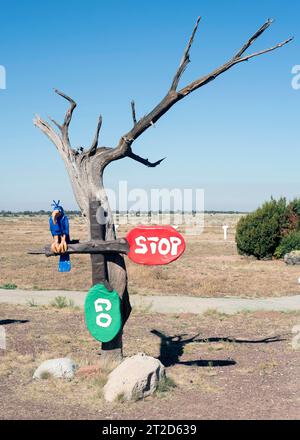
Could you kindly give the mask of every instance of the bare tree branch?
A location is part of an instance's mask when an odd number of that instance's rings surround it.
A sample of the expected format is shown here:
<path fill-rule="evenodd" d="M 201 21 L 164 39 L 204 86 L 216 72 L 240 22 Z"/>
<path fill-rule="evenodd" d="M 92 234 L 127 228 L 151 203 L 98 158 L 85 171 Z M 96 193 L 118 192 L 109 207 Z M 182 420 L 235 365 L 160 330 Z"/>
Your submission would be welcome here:
<path fill-rule="evenodd" d="M 163 158 L 155 162 L 151 162 L 147 159 L 145 159 L 135 154 L 131 151 L 130 151 L 126 153 L 126 157 L 128 157 L 148 167 L 155 167 L 159 165 L 162 161 L 166 159 L 167 158 Z"/>
<path fill-rule="evenodd" d="M 195 35 L 196 34 L 201 17 L 198 17 L 195 27 L 185 50 L 178 69 L 173 80 L 170 90 L 171 90 L 175 91 L 177 88 L 181 77 L 187 66 L 190 61 L 189 52 L 191 48 Z"/>
<path fill-rule="evenodd" d="M 96 151 L 98 146 L 99 136 L 100 131 L 102 126 L 102 115 L 100 115 L 98 121 L 98 122 L 94 139 L 91 146 L 87 152 L 88 154 L 88 156 L 92 156 Z"/>
<path fill-rule="evenodd" d="M 66 113 L 63 124 L 61 125 L 57 123 L 54 119 L 50 118 L 50 119 L 59 129 L 62 135 L 62 141 L 64 145 L 64 150 L 70 154 L 71 152 L 71 147 L 69 137 L 68 130 L 72 117 L 73 112 L 77 105 L 75 101 L 71 98 L 62 92 L 56 89 L 53 91 L 65 99 L 70 103 L 70 106 Z"/>
<path fill-rule="evenodd" d="M 61 131 L 62 130 L 62 126 L 58 123 L 52 118 L 49 116 L 48 115 L 49 120 Z"/>
<path fill-rule="evenodd" d="M 268 49 L 248 55 L 245 54 L 248 49 L 270 25 L 272 21 L 268 20 L 242 47 L 230 60 L 207 75 L 197 79 L 178 91 L 178 86 L 183 73 L 190 60 L 189 54 L 201 18 L 198 18 L 195 26 L 171 85 L 165 97 L 145 116 L 137 121 L 136 117 L 134 101 L 131 105 L 134 125 L 130 131 L 121 137 L 118 145 L 114 148 L 98 147 L 98 141 L 102 120 L 99 119 L 95 137 L 89 152 L 81 151 L 76 153 L 71 147 L 68 134 L 68 130 L 76 104 L 74 100 L 56 89 L 56 93 L 68 101 L 70 106 L 66 113 L 63 124 L 59 125 L 56 121 L 51 120 L 60 131 L 59 135 L 54 128 L 37 116 L 34 122 L 48 137 L 54 144 L 59 151 L 64 161 L 78 205 L 86 217 L 90 225 L 89 231 L 91 239 L 112 240 L 116 238 L 112 215 L 103 182 L 103 172 L 106 166 L 112 161 L 127 157 L 149 167 L 156 167 L 165 159 L 162 159 L 153 163 L 133 153 L 131 147 L 134 141 L 166 113 L 170 110 L 173 105 L 195 90 L 205 85 L 235 65 L 279 48 L 289 43 L 291 39 L 282 42 Z M 123 317 L 122 325 L 124 325 L 130 311 L 127 288 L 127 278 L 125 265 L 122 256 L 108 253 L 106 259 L 109 284 L 116 290 L 125 305 L 122 309 Z M 96 222 L 96 212 L 99 206 L 107 216 L 107 222 L 105 226 L 105 235 Z M 108 353 L 112 348 L 119 354 L 122 346 L 120 333 L 118 337 L 103 347 Z M 93 279 L 99 279 L 99 268 L 103 267 L 101 262 L 93 256 Z M 86 251 L 90 252 L 90 248 L 77 248 L 72 251 Z M 45 249 L 37 251 L 45 254 Z M 86 246 L 86 242 L 80 245 Z M 72 250 L 70 245 L 68 250 Z"/>
<path fill-rule="evenodd" d="M 239 62 L 241 62 L 246 61 L 250 59 L 267 53 L 275 50 L 282 47 L 292 41 L 293 41 L 294 37 L 292 37 L 274 46 L 269 48 L 249 55 L 242 58 L 239 58 Z"/>
<path fill-rule="evenodd" d="M 262 55 L 275 50 L 282 47 L 287 44 L 293 40 L 293 38 L 290 38 L 272 47 L 252 54 L 247 56 L 238 58 L 234 57 L 222 66 L 216 69 L 209 74 L 191 83 L 187 86 L 182 89 L 178 92 L 181 97 L 187 96 L 191 92 L 205 85 L 215 79 L 222 74 L 234 66 L 242 62 L 247 61 L 252 58 Z"/>
<path fill-rule="evenodd" d="M 134 101 L 131 102 L 132 115 L 134 126 L 130 131 L 121 137 L 118 145 L 114 148 L 108 148 L 96 155 L 98 144 L 98 140 L 102 122 L 102 118 L 99 119 L 95 137 L 91 147 L 87 152 L 78 155 L 78 161 L 82 162 L 88 157 L 93 156 L 94 161 L 100 161 L 99 164 L 104 167 L 113 161 L 126 157 L 130 157 L 147 166 L 157 166 L 161 161 L 152 163 L 134 154 L 131 149 L 132 143 L 146 130 L 153 125 L 159 119 L 176 103 L 192 92 L 217 78 L 217 77 L 241 62 L 247 61 L 253 58 L 275 50 L 289 43 L 292 39 L 286 40 L 270 48 L 248 55 L 243 56 L 249 47 L 269 28 L 273 21 L 269 19 L 259 28 L 233 57 L 224 64 L 208 74 L 192 82 L 177 92 L 177 88 L 182 75 L 186 67 L 190 61 L 190 50 L 201 19 L 199 16 L 184 52 L 182 59 L 173 79 L 171 87 L 166 95 L 156 107 L 145 116 L 137 121 Z M 67 112 L 62 126 L 52 119 L 52 122 L 61 130 L 63 148 L 66 153 L 71 154 L 72 152 L 68 135 L 68 128 L 76 105 L 75 101 L 65 94 L 57 90 L 54 91 L 70 103 L 70 107 Z M 49 133 L 49 127 L 44 131 Z M 52 133 L 51 137 L 53 142 L 54 135 Z"/>
<path fill-rule="evenodd" d="M 69 125 L 71 121 L 73 112 L 77 105 L 75 101 L 67 95 L 60 91 L 56 89 L 55 88 L 55 93 L 56 93 L 65 99 L 70 103 L 70 107 L 67 111 L 65 117 L 63 125 L 64 128 L 68 129 Z"/>
<path fill-rule="evenodd" d="M 38 115 L 35 115 L 35 116 L 33 121 L 35 126 L 39 128 L 51 141 L 55 146 L 61 153 L 65 153 L 65 150 L 63 145 L 62 140 L 60 137 L 52 127 Z"/>
<path fill-rule="evenodd" d="M 135 105 L 135 104 L 134 100 L 132 100 L 131 103 L 132 112 L 132 116 L 134 124 L 135 126 L 137 122 L 136 116 Z"/>
<path fill-rule="evenodd" d="M 235 58 L 240 58 L 247 50 L 256 40 L 258 38 L 265 32 L 265 30 L 269 28 L 270 26 L 274 21 L 273 19 L 268 19 L 259 29 L 248 41 L 234 57 Z"/>
<path fill-rule="evenodd" d="M 131 145 L 139 136 L 159 119 L 176 103 L 195 90 L 209 83 L 234 66 L 240 63 L 261 55 L 275 50 L 282 47 L 290 42 L 292 38 L 284 41 L 268 49 L 242 57 L 245 52 L 262 33 L 272 24 L 273 20 L 268 20 L 242 47 L 238 53 L 233 56 L 230 60 L 207 75 L 197 79 L 178 91 L 176 89 L 180 78 L 185 68 L 189 61 L 189 53 L 199 22 L 198 17 L 194 30 L 184 53 L 182 60 L 173 80 L 172 85 L 166 96 L 161 101 L 157 106 L 144 117 L 137 122 L 129 132 L 122 136 L 117 147 L 113 149 L 114 161 L 116 156 L 124 157 Z"/>

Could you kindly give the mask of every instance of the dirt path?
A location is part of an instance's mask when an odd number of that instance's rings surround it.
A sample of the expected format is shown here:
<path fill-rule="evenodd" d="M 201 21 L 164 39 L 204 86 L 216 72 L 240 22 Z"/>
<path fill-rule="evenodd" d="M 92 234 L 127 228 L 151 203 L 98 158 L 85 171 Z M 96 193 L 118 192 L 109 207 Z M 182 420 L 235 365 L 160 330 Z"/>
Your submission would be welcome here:
<path fill-rule="evenodd" d="M 229 298 L 198 298 L 187 296 L 156 296 L 131 295 L 131 302 L 134 307 L 142 311 L 164 313 L 183 313 L 202 314 L 210 310 L 215 310 L 220 313 L 233 314 L 245 311 L 274 311 L 283 312 L 300 311 L 300 295 L 261 299 L 263 298 L 251 299 L 227 297 Z M 25 305 L 32 301 L 38 305 L 48 305 L 58 296 L 63 296 L 73 301 L 75 306 L 83 306 L 87 292 L 67 291 L 10 290 L 0 289 L 0 303 Z"/>

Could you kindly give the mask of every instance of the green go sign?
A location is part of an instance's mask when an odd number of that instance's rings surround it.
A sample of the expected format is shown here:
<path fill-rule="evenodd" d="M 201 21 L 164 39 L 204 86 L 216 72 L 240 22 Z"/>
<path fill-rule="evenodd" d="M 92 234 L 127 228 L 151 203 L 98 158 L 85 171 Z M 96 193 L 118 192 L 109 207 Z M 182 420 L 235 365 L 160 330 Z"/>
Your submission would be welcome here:
<path fill-rule="evenodd" d="M 89 291 L 85 300 L 85 317 L 88 330 L 95 339 L 102 342 L 109 342 L 118 334 L 121 328 L 120 298 L 115 290 L 110 291 L 102 284 L 95 284 Z"/>

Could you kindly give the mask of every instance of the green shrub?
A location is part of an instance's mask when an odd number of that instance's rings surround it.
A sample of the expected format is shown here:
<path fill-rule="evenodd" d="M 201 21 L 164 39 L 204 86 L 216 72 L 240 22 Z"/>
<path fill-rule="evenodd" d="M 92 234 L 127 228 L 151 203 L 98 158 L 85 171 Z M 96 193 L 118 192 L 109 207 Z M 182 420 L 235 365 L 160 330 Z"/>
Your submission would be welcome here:
<path fill-rule="evenodd" d="M 31 298 L 33 299 L 30 299 L 26 302 L 29 307 L 38 307 L 38 305 L 35 300 L 36 299 Z"/>
<path fill-rule="evenodd" d="M 283 228 L 282 235 L 284 236 L 289 234 L 290 232 L 295 231 L 299 231 L 300 229 L 300 199 L 295 199 L 287 205 L 286 216 L 286 222 Z"/>
<path fill-rule="evenodd" d="M 8 290 L 13 290 L 17 289 L 17 285 L 12 283 L 8 283 L 1 285 L 0 288 Z"/>
<path fill-rule="evenodd" d="M 289 205 L 287 206 L 293 210 L 291 211 L 294 211 L 299 217 L 300 219 L 300 199 L 293 199 L 295 200 L 291 201 Z"/>
<path fill-rule="evenodd" d="M 168 392 L 177 386 L 176 385 L 175 381 L 172 378 L 165 376 L 159 380 L 158 385 L 156 390 L 156 394 L 160 394 Z"/>
<path fill-rule="evenodd" d="M 58 296 L 54 298 L 54 299 L 51 303 L 50 302 L 51 306 L 58 308 L 64 308 L 68 307 L 68 305 L 67 298 L 64 296 Z"/>
<path fill-rule="evenodd" d="M 276 258 L 280 258 L 284 257 L 284 255 L 294 250 L 300 250 L 300 231 L 294 231 L 283 237 L 279 245 L 276 249 L 274 254 Z"/>
<path fill-rule="evenodd" d="M 264 259 L 271 258 L 279 245 L 284 231 L 289 225 L 287 204 L 285 198 L 282 198 L 277 201 L 272 198 L 271 201 L 264 203 L 262 207 L 258 208 L 255 212 L 251 213 L 244 217 L 242 217 L 238 223 L 236 233 L 236 240 L 238 252 L 243 255 L 252 255 L 259 259 Z"/>
<path fill-rule="evenodd" d="M 79 308 L 76 305 L 75 307 L 75 302 L 73 299 L 69 299 L 69 300 L 64 296 L 58 296 L 54 298 L 54 300 L 49 304 L 53 307 L 61 309 L 62 308 L 68 308 L 66 307 L 77 309 Z"/>

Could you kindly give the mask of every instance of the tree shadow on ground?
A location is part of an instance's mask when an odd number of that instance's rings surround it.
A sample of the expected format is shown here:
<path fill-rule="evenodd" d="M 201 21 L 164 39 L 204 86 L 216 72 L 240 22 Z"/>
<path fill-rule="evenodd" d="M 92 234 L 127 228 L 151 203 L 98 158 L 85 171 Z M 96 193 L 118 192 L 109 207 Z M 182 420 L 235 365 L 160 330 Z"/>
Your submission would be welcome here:
<path fill-rule="evenodd" d="M 235 365 L 235 361 L 231 359 L 225 360 L 202 360 L 180 361 L 180 358 L 183 354 L 185 345 L 196 342 L 199 343 L 226 342 L 242 344 L 242 343 L 251 344 L 264 344 L 282 341 L 286 340 L 279 336 L 269 337 L 257 340 L 253 340 L 237 338 L 223 337 L 199 338 L 199 334 L 189 338 L 183 339 L 188 335 L 185 334 L 170 336 L 154 329 L 150 332 L 160 338 L 160 354 L 158 358 L 162 363 L 166 367 L 172 366 L 176 364 L 191 366 L 208 367 L 221 367 Z"/>
<path fill-rule="evenodd" d="M 5 320 L 0 320 L 0 326 L 4 325 L 17 324 L 22 324 L 27 323 L 30 321 L 28 320 L 9 319 L 3 319 Z"/>

